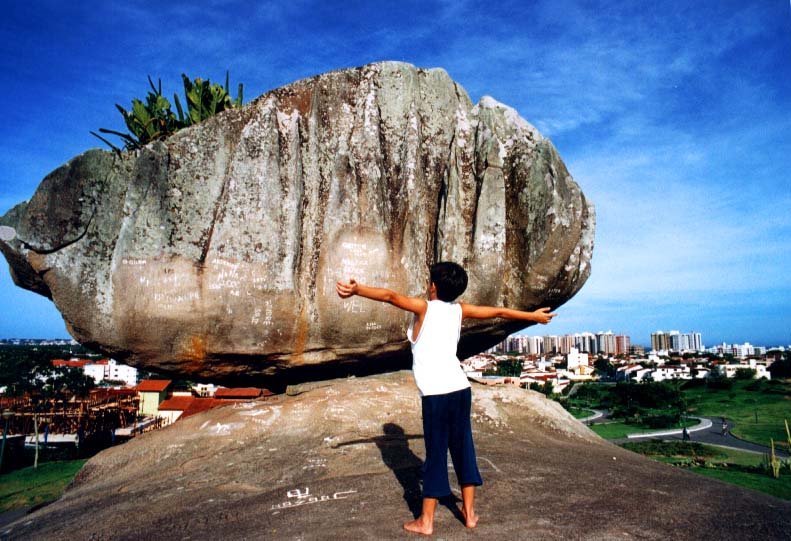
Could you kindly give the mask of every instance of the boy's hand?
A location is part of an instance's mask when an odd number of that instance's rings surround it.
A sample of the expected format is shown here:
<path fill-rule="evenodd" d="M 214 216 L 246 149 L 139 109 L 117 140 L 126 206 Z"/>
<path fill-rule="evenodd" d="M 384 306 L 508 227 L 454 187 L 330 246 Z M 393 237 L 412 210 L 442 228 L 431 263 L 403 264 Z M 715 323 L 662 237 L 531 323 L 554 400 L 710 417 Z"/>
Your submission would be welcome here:
<path fill-rule="evenodd" d="M 338 281 L 336 284 L 336 290 L 338 294 L 342 298 L 347 298 L 358 294 L 358 285 L 356 281 L 352 278 L 350 278 L 349 283 L 345 283 Z"/>
<path fill-rule="evenodd" d="M 534 311 L 533 314 L 535 317 L 534 321 L 541 324 L 546 324 L 550 322 L 557 314 L 549 312 L 552 310 L 548 307 L 544 307 Z"/>

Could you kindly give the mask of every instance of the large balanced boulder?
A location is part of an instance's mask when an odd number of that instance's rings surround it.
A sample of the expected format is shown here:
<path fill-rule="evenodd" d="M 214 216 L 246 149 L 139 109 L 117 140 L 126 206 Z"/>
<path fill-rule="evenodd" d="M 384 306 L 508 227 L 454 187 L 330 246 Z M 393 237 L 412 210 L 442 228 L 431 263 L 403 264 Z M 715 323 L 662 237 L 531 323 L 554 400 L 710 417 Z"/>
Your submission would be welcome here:
<path fill-rule="evenodd" d="M 420 467 L 425 456 L 418 394 L 410 372 L 400 372 L 303 384 L 292 396 L 280 395 L 262 401 L 241 403 L 195 415 L 91 457 L 62 499 L 0 529 L 0 539 L 78 539 L 82 540 L 199 539 L 251 540 L 256 539 L 408 539 L 400 525 L 419 511 L 421 502 Z M 560 406 L 538 393 L 513 387 L 475 386 L 473 390 L 472 426 L 483 481 L 475 505 L 481 517 L 477 530 L 467 531 L 452 510 L 454 503 L 443 501 L 436 514 L 435 531 L 438 539 L 557 540 L 787 540 L 791 525 L 791 503 L 650 460 L 602 440 Z M 454 473 L 448 465 L 454 499 L 460 496 Z"/>
<path fill-rule="evenodd" d="M 382 370 L 402 366 L 408 358 L 407 313 L 357 297 L 343 302 L 333 291 L 336 280 L 351 278 L 421 296 L 428 289 L 428 267 L 437 260 L 454 260 L 467 267 L 471 281 L 463 301 L 528 309 L 560 305 L 573 296 L 589 276 L 595 214 L 551 144 L 512 109 L 486 96 L 475 106 L 464 91 L 441 69 L 422 70 L 408 64 L 388 62 L 323 74 L 268 92 L 241 109 L 232 110 L 135 152 L 88 151 L 47 175 L 30 201 L 17 206 L 0 219 L 0 245 L 18 285 L 52 298 L 75 339 L 133 365 L 199 379 L 235 380 L 262 377 L 290 380 L 329 377 L 343 370 Z M 487 348 L 525 324 L 491 321 L 465 324 L 460 352 L 462 356 Z"/>

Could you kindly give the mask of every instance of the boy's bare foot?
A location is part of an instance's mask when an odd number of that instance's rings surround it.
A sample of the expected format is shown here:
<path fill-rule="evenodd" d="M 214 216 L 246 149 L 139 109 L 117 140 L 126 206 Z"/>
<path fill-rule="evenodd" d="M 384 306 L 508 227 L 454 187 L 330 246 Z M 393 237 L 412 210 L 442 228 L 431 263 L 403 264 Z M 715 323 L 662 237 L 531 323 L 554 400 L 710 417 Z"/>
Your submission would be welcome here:
<path fill-rule="evenodd" d="M 469 517 L 467 515 L 463 507 L 458 507 L 464 519 L 465 525 L 466 527 L 471 529 L 476 527 L 479 519 L 478 515 L 473 511 L 471 513 Z"/>
<path fill-rule="evenodd" d="M 424 535 L 431 535 L 433 532 L 433 524 L 428 524 L 422 520 L 422 517 L 409 522 L 403 524 L 403 528 L 408 531 L 419 534 Z"/>

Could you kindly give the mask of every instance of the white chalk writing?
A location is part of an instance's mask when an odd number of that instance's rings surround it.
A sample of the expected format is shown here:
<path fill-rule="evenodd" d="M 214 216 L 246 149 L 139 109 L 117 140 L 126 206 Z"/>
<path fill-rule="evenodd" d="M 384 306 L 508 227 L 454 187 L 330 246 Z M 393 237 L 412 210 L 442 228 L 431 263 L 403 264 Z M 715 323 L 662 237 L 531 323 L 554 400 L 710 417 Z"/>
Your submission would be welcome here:
<path fill-rule="evenodd" d="M 288 500 L 278 504 L 273 504 L 271 507 L 272 510 L 276 510 L 295 507 L 336 500 L 347 499 L 350 495 L 358 492 L 355 490 L 336 491 L 331 495 L 312 496 L 308 487 L 305 487 L 304 492 L 300 489 L 294 489 L 287 491 L 287 496 Z"/>

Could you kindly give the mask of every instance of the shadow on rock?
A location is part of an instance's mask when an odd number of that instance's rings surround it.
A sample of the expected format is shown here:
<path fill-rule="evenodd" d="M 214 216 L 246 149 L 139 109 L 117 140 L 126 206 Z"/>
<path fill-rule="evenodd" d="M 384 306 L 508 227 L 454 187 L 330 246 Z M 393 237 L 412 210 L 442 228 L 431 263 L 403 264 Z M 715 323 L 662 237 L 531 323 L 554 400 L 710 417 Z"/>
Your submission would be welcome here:
<path fill-rule="evenodd" d="M 422 470 L 423 462 L 409 447 L 409 439 L 423 439 L 423 434 L 406 435 L 401 425 L 386 422 L 383 426 L 383 435 L 370 438 L 350 441 L 339 444 L 337 447 L 367 443 L 375 443 L 380 452 L 384 463 L 392 471 L 403 489 L 403 497 L 415 519 L 421 514 L 422 506 L 422 491 L 420 481 Z M 453 494 L 439 501 L 446 506 L 461 520 L 461 515 L 456 504 L 458 500 Z"/>

